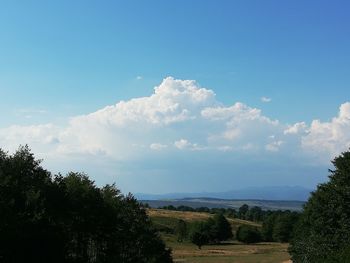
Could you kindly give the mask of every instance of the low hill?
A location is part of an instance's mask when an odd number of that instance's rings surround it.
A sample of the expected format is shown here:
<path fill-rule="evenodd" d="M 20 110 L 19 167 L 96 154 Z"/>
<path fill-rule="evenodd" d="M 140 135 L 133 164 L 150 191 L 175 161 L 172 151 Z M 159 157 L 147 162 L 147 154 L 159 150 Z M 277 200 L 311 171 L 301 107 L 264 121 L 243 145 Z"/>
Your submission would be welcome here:
<path fill-rule="evenodd" d="M 172 233 L 175 228 L 180 218 L 190 224 L 196 221 L 206 221 L 209 217 L 213 217 L 214 215 L 209 213 L 201 212 L 180 211 L 176 211 L 161 209 L 147 209 L 147 213 L 150 217 L 157 229 L 162 232 Z M 234 232 L 238 227 L 240 225 L 249 225 L 257 227 L 261 227 L 261 224 L 249 221 L 233 218 L 227 218 L 231 225 Z"/>
<path fill-rule="evenodd" d="M 264 186 L 260 187 L 250 187 L 228 191 L 222 192 L 211 192 L 189 193 L 176 193 L 158 194 L 154 194 L 136 193 L 135 197 L 140 200 L 155 200 L 172 199 L 195 198 L 205 197 L 209 198 L 226 199 L 239 199 L 268 200 L 291 200 L 306 201 L 309 197 L 312 189 L 305 188 L 300 186 Z"/>

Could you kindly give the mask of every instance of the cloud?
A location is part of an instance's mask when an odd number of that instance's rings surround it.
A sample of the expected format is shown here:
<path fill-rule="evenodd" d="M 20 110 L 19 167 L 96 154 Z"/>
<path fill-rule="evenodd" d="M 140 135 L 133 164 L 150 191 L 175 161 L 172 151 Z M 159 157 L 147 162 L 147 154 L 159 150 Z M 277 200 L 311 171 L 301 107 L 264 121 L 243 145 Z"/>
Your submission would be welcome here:
<path fill-rule="evenodd" d="M 195 80 L 181 80 L 167 77 L 155 88 L 153 93 L 148 96 L 118 102 L 91 113 L 70 118 L 65 125 L 49 124 L 25 126 L 18 125 L 0 129 L 1 148 L 12 150 L 17 148 L 19 144 L 29 144 L 35 152 L 42 153 L 41 157 L 51 156 L 52 160 L 58 157 L 62 159 L 71 160 L 76 156 L 94 156 L 99 160 L 105 160 L 109 163 L 122 163 L 140 161 L 146 159 L 155 166 L 159 165 L 159 150 L 169 159 L 164 163 L 175 162 L 176 158 L 201 156 L 202 162 L 207 163 L 216 160 L 220 162 L 226 162 L 224 167 L 228 167 L 241 158 L 241 153 L 250 158 L 266 158 L 271 154 L 276 156 L 276 152 L 287 158 L 298 155 L 303 162 L 307 162 L 315 155 L 322 155 L 328 164 L 330 157 L 350 147 L 350 102 L 344 103 L 340 107 L 338 116 L 327 122 L 315 120 L 308 124 L 304 122 L 299 122 L 292 125 L 285 124 L 264 115 L 260 109 L 238 102 L 231 105 L 225 105 L 216 99 L 214 91 L 201 87 Z M 221 159 L 217 160 L 218 153 Z"/>
<path fill-rule="evenodd" d="M 337 155 L 341 152 L 350 149 L 350 102 L 346 102 L 340 106 L 338 116 L 333 118 L 330 122 L 322 122 L 319 120 L 313 120 L 311 124 L 308 128 L 308 133 L 301 138 L 302 147 L 309 152 L 322 157 L 329 158 L 335 157 Z"/>
<path fill-rule="evenodd" d="M 162 150 L 168 147 L 168 145 L 157 143 L 153 143 L 150 145 L 150 149 L 158 151 Z"/>
<path fill-rule="evenodd" d="M 138 76 L 137 75 L 136 80 L 142 80 L 144 78 L 142 76 Z"/>
<path fill-rule="evenodd" d="M 287 129 L 284 130 L 284 133 L 285 135 L 290 134 L 298 134 L 307 132 L 307 126 L 305 122 L 298 122 L 293 125 L 289 125 Z"/>
<path fill-rule="evenodd" d="M 230 106 L 225 106 L 216 100 L 215 94 L 212 90 L 200 87 L 194 80 L 178 80 L 167 76 L 160 85 L 154 88 L 154 93 L 147 97 L 136 98 L 126 101 L 122 101 L 89 114 L 73 117 L 65 127 L 57 127 L 52 124 L 27 126 L 13 126 L 0 130 L 0 136 L 5 145 L 17 145 L 21 142 L 38 145 L 49 145 L 57 154 L 104 154 L 119 159 L 131 158 L 139 148 L 130 145 L 149 145 L 149 150 L 164 150 L 173 144 L 177 149 L 186 150 L 197 150 L 201 149 L 226 151 L 234 149 L 249 150 L 265 149 L 267 151 L 278 151 L 283 141 L 288 146 L 288 139 L 283 136 L 295 135 L 300 137 L 300 143 L 304 149 L 335 152 L 347 145 L 349 141 L 349 102 L 341 105 L 339 115 L 329 123 L 322 123 L 316 120 L 311 123 L 310 127 L 304 122 L 300 122 L 293 125 L 284 125 L 263 115 L 261 110 L 238 102 Z M 153 143 L 160 139 L 165 143 Z M 192 139 L 198 142 L 192 144 Z"/>
<path fill-rule="evenodd" d="M 194 150 L 202 150 L 206 148 L 202 147 L 195 143 L 192 143 L 185 139 L 181 139 L 179 140 L 174 142 L 174 146 L 179 149 L 182 150 L 188 149 L 193 151 Z"/>
<path fill-rule="evenodd" d="M 268 97 L 263 96 L 262 98 L 261 96 L 261 101 L 265 103 L 268 103 L 272 101 L 272 99 Z"/>
<path fill-rule="evenodd" d="M 278 152 L 280 148 L 280 147 L 283 143 L 283 141 L 275 141 L 273 142 L 272 142 L 266 145 L 265 148 L 267 151 L 274 152 Z"/>

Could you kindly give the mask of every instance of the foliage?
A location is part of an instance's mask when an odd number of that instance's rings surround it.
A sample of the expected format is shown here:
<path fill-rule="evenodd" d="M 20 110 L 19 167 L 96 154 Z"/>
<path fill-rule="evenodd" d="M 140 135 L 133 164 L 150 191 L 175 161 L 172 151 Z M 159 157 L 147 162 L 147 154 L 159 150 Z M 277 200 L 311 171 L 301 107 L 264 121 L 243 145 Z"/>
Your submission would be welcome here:
<path fill-rule="evenodd" d="M 262 211 L 261 207 L 253 206 L 255 207 L 250 208 L 246 213 L 246 219 L 252 221 L 256 222 L 260 222 L 262 221 L 264 212 Z"/>
<path fill-rule="evenodd" d="M 246 204 L 244 204 L 239 208 L 238 213 L 239 218 L 244 219 L 246 219 L 247 215 L 249 211 L 249 206 Z"/>
<path fill-rule="evenodd" d="M 348 245 L 350 242 L 350 151 L 343 153 L 332 161 L 335 169 L 330 171 L 329 179 L 328 183 L 320 184 L 317 189 L 312 195 L 304 207 L 304 210 L 297 225 L 290 248 L 290 252 L 292 256 L 293 262 L 315 262 L 326 261 L 328 257 L 346 257 L 346 260 L 341 262 L 349 262 L 349 254 Z"/>
<path fill-rule="evenodd" d="M 194 224 L 193 225 L 190 234 L 190 240 L 193 244 L 197 245 L 200 250 L 202 246 L 209 243 L 210 237 L 210 235 L 208 227 L 206 222 L 198 222 Z"/>
<path fill-rule="evenodd" d="M 295 226 L 298 220 L 300 214 L 296 212 L 285 211 L 281 211 L 270 211 L 268 215 L 266 215 L 261 229 L 262 237 L 265 241 L 288 242 L 292 238 L 292 234 Z"/>
<path fill-rule="evenodd" d="M 179 242 L 183 242 L 183 240 L 187 238 L 188 232 L 187 225 L 185 221 L 181 219 L 179 219 L 176 227 L 175 231 L 177 235 L 177 241 Z"/>
<path fill-rule="evenodd" d="M 327 256 L 324 262 L 327 263 L 339 263 L 350 262 L 350 246 L 346 246 L 346 247 L 331 254 Z"/>
<path fill-rule="evenodd" d="M 223 214 L 216 214 L 213 219 L 214 223 L 215 224 L 211 227 L 214 229 L 214 239 L 219 240 L 217 241 L 222 241 L 230 239 L 233 237 L 232 230 L 230 223 L 227 220 Z"/>
<path fill-rule="evenodd" d="M 203 245 L 211 243 L 217 243 L 221 241 L 227 240 L 233 237 L 232 230 L 231 226 L 225 217 L 221 214 L 216 214 L 214 217 L 202 222 L 196 223 L 193 225 L 190 234 L 190 239 L 192 243 L 196 244 L 199 248 Z"/>
<path fill-rule="evenodd" d="M 21 148 L 11 156 L 0 149 L 0 261 L 5 263 L 10 262 L 67 262 L 72 263 L 89 262 L 93 263 L 112 262 L 172 262 L 169 249 L 168 251 L 152 225 L 144 210 L 132 195 L 123 196 L 114 184 L 99 188 L 84 174 L 78 173 L 70 173 L 65 177 L 60 175 L 54 176 L 40 166 L 40 161 L 36 160 L 27 146 Z"/>
<path fill-rule="evenodd" d="M 245 225 L 241 225 L 237 230 L 236 235 L 237 240 L 247 244 L 260 242 L 261 240 L 261 235 L 258 229 L 255 227 Z"/>

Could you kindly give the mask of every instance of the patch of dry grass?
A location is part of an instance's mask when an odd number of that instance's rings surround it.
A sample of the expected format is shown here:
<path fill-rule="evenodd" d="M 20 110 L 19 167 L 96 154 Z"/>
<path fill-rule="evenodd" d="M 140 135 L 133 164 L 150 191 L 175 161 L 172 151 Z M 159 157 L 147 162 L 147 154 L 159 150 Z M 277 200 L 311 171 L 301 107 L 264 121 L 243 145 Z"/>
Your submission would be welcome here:
<path fill-rule="evenodd" d="M 155 209 L 151 208 L 153 209 L 147 209 L 147 212 L 150 217 L 162 217 L 180 219 L 191 222 L 192 221 L 203 221 L 208 219 L 208 218 L 213 216 L 213 214 L 202 212 L 181 211 L 177 211 L 161 209 Z M 231 224 L 236 225 L 250 225 L 258 227 L 261 227 L 261 224 L 249 221 L 234 218 L 227 218 L 227 219 Z"/>
<path fill-rule="evenodd" d="M 177 245 L 172 242 L 168 242 L 169 246 L 173 249 L 173 257 L 175 262 L 179 262 L 194 263 L 198 262 L 203 263 L 223 263 L 230 262 L 253 263 L 261 262 L 262 263 L 275 263 L 288 262 L 290 257 L 287 251 L 288 244 L 274 243 L 263 243 L 246 245 L 235 242 L 218 245 L 213 245 L 203 246 L 201 250 L 200 250 L 194 245 L 187 243 Z"/>
<path fill-rule="evenodd" d="M 203 221 L 207 219 L 212 216 L 211 214 L 207 213 L 196 212 L 184 211 L 176 211 L 161 209 L 148 209 L 147 212 L 150 217 L 167 217 L 185 220 L 186 221 Z"/>

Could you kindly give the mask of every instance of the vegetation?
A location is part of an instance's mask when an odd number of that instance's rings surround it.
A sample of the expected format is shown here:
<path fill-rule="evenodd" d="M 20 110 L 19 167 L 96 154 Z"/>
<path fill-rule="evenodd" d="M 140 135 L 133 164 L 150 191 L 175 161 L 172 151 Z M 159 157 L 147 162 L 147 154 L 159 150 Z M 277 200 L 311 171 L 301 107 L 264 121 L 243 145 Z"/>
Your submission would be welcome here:
<path fill-rule="evenodd" d="M 65 177 L 60 175 L 52 176 L 50 172 L 42 168 L 39 161 L 34 158 L 28 147 L 22 147 L 12 156 L 0 149 L 0 261 L 5 263 L 10 262 L 67 262 L 72 263 L 89 262 L 93 263 L 112 262 L 172 262 L 170 251 L 166 248 L 145 212 L 131 195 L 123 196 L 114 185 L 109 185 L 99 188 L 84 174 L 78 173 L 70 173 Z"/>
<path fill-rule="evenodd" d="M 236 236 L 237 240 L 247 244 L 253 243 L 257 243 L 261 241 L 262 241 L 261 235 L 259 230 L 255 227 L 244 225 L 243 225 L 239 227 L 236 233 Z"/>
<path fill-rule="evenodd" d="M 271 241 L 278 242 L 287 242 L 291 240 L 294 229 L 300 215 L 301 214 L 296 212 L 292 212 L 288 211 L 270 211 L 265 217 L 262 226 L 261 232 L 263 240 L 271 242 Z"/>
<path fill-rule="evenodd" d="M 206 244 L 212 243 L 216 243 L 227 240 L 233 237 L 232 233 L 232 229 L 230 224 L 225 217 L 221 214 L 217 214 L 212 218 L 210 218 L 206 221 L 198 222 L 192 226 L 190 233 L 190 238 L 191 242 L 197 245 L 199 249 Z"/>
<path fill-rule="evenodd" d="M 180 219 L 179 218 L 175 231 L 176 233 L 178 238 L 178 242 L 182 242 L 187 238 L 188 232 L 187 224 L 184 220 Z"/>
<path fill-rule="evenodd" d="M 245 244 L 237 241 L 233 238 L 227 241 L 206 244 L 199 249 L 197 245 L 191 242 L 189 236 L 179 243 L 176 231 L 175 231 L 177 224 L 180 219 L 185 221 L 189 232 L 194 225 L 201 221 L 205 223 L 209 218 L 213 218 L 216 214 L 184 211 L 177 211 L 157 209 L 150 209 L 147 212 L 157 228 L 167 229 L 167 231 L 162 231 L 161 234 L 168 247 L 171 247 L 173 257 L 175 262 L 187 262 L 226 263 L 230 262 L 253 263 L 257 262 L 274 263 L 280 263 L 288 260 L 290 257 L 287 251 L 288 244 L 275 242 L 263 242 L 256 244 Z M 261 228 L 260 224 L 244 220 L 225 217 L 232 227 L 234 234 L 240 225 L 246 225 L 254 227 Z"/>
<path fill-rule="evenodd" d="M 256 206 L 250 207 L 246 204 L 244 204 L 236 211 L 235 209 L 215 208 L 210 209 L 206 207 L 194 208 L 186 206 L 180 206 L 176 207 L 172 206 L 166 206 L 162 208 L 173 211 L 208 211 L 208 213 L 214 214 L 214 217 L 220 215 L 224 217 L 223 215 L 230 219 L 237 218 L 235 219 L 240 219 L 258 223 L 258 224 L 262 223 L 262 227 L 256 228 L 257 226 L 255 224 L 256 231 L 259 231 L 259 240 L 254 242 L 262 241 L 273 242 L 288 242 L 291 240 L 293 231 L 296 224 L 300 215 L 300 212 L 292 212 L 288 210 L 283 211 L 279 210 L 273 211 L 267 210 L 263 210 L 259 207 Z M 226 238 L 230 239 L 231 237 Z"/>
<path fill-rule="evenodd" d="M 350 151 L 343 153 L 332 161 L 335 169 L 330 171 L 329 182 L 319 185 L 317 189 L 311 196 L 305 206 L 299 222 L 296 227 L 294 235 L 290 248 L 290 252 L 292 256 L 293 262 L 350 262 L 350 163 Z"/>

